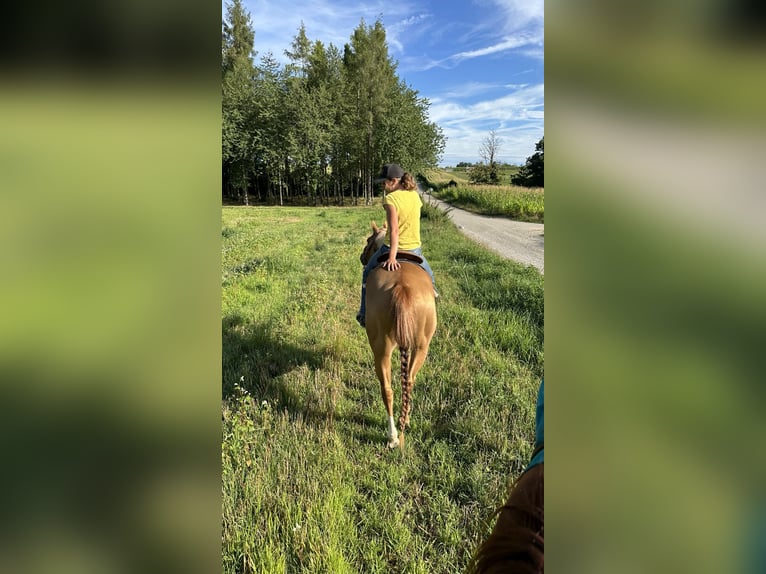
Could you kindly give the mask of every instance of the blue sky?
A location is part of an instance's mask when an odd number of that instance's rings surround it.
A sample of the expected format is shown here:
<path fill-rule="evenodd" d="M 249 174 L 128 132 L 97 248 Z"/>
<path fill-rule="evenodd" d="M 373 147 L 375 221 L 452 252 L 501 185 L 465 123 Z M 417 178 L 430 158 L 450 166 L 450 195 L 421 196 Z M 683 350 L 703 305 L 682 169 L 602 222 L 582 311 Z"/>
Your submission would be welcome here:
<path fill-rule="evenodd" d="M 492 129 L 501 138 L 500 161 L 521 164 L 535 151 L 534 145 L 544 134 L 544 71 L 543 0 L 467 0 L 463 2 L 431 0 L 371 0 L 362 2 L 346 0 L 242 0 L 252 19 L 258 58 L 270 50 L 279 62 L 286 62 L 285 52 L 303 21 L 308 38 L 342 48 L 363 17 L 368 26 L 380 18 L 386 29 L 389 53 L 398 64 L 398 76 L 431 102 L 429 117 L 443 129 L 448 141 L 440 165 L 454 165 L 461 161 L 479 161 L 479 147 Z"/>

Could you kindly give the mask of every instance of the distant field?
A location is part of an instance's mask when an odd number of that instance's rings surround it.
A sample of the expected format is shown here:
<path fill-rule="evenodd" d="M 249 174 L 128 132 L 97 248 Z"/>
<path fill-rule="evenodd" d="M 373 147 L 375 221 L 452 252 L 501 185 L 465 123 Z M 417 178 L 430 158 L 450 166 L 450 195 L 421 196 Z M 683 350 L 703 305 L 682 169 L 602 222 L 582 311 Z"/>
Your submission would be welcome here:
<path fill-rule="evenodd" d="M 446 185 L 451 180 L 453 180 L 460 184 L 468 184 L 469 180 L 466 170 L 463 168 L 441 168 L 437 169 L 424 170 L 424 174 L 430 182 L 439 185 Z"/>
<path fill-rule="evenodd" d="M 222 219 L 222 427 L 222 557 L 224 573 L 388 573 L 457 574 L 463 571 L 478 542 L 486 535 L 493 510 L 504 501 L 508 485 L 521 473 L 532 451 L 536 392 L 543 373 L 544 279 L 536 270 L 507 261 L 464 238 L 443 213 L 426 205 L 422 222 L 424 250 L 434 270 L 441 297 L 437 305 L 438 325 L 429 356 L 414 386 L 412 420 L 404 452 L 385 447 L 385 413 L 366 335 L 353 319 L 358 306 L 362 267 L 358 259 L 372 218 L 380 222 L 385 212 L 379 207 L 338 208 L 223 207 Z M 395 410 L 399 409 L 399 378 L 395 378 Z"/>
<path fill-rule="evenodd" d="M 528 188 L 509 185 L 476 185 L 468 183 L 468 176 L 464 168 L 436 168 L 423 171 L 421 175 L 426 189 L 431 189 L 434 196 L 455 206 L 477 213 L 488 215 L 501 215 L 515 220 L 544 223 L 544 190 L 540 188 Z M 509 181 L 511 173 L 515 172 L 518 168 L 512 168 L 503 173 L 501 180 Z M 447 184 L 453 180 L 458 186 L 451 187 Z"/>

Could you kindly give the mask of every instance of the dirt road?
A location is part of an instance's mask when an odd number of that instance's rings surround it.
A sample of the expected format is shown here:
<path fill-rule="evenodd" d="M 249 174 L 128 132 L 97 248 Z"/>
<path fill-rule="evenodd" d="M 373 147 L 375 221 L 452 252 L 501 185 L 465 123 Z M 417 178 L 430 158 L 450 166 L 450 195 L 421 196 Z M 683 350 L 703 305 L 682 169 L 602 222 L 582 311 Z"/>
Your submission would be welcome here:
<path fill-rule="evenodd" d="M 475 214 L 453 207 L 425 193 L 422 195 L 424 203 L 429 202 L 438 206 L 444 210 L 450 208 L 449 215 L 460 231 L 470 238 L 508 259 L 527 265 L 532 265 L 544 275 L 544 224 L 513 221 L 505 218 L 484 216 Z"/>

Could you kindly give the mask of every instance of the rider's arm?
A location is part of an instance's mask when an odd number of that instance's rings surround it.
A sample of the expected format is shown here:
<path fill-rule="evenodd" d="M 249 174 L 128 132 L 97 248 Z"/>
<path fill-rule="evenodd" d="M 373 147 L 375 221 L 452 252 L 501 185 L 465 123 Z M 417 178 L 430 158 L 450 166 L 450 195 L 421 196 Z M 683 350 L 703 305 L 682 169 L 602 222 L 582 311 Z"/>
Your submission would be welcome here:
<path fill-rule="evenodd" d="M 387 218 L 387 224 L 390 231 L 390 250 L 388 259 L 384 264 L 385 269 L 396 270 L 400 268 L 400 264 L 397 262 L 396 257 L 398 252 L 399 238 L 399 232 L 397 211 L 395 206 L 388 204 L 384 206 Z"/>

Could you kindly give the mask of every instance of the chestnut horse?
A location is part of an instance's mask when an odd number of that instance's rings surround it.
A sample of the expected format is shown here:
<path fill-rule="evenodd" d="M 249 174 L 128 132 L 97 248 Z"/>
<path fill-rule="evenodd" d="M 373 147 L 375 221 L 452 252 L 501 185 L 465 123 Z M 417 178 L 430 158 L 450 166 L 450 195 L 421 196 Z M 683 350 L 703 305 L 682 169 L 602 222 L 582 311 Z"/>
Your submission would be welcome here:
<path fill-rule="evenodd" d="M 405 427 L 409 425 L 409 419 L 412 403 L 411 397 L 416 375 L 424 363 L 437 322 L 433 283 L 428 273 L 416 263 L 404 260 L 399 270 L 391 272 L 378 266 L 369 273 L 366 285 L 366 331 L 374 356 L 376 373 L 381 385 L 381 392 L 388 417 L 388 448 L 403 447 Z M 402 397 L 401 412 L 399 419 L 401 438 L 397 433 L 393 413 L 393 393 L 391 385 L 391 355 L 397 346 L 400 352 Z M 372 221 L 372 233 L 360 258 L 364 266 L 385 241 L 386 227 L 379 228 Z"/>
<path fill-rule="evenodd" d="M 543 515 L 544 485 L 544 464 L 539 464 L 526 471 L 514 484 L 506 502 L 497 512 L 497 521 L 490 535 L 477 550 L 467 570 L 467 574 L 501 574 L 505 573 L 532 574 L 540 574 L 544 572 L 544 519 Z"/>
<path fill-rule="evenodd" d="M 542 574 L 544 570 L 544 381 L 542 381 L 538 393 L 536 412 L 535 449 L 526 469 L 513 485 L 505 505 L 497 511 L 498 519 L 490 535 L 477 550 L 467 570 L 467 574 L 502 574 L 508 572 L 523 574 Z"/>

